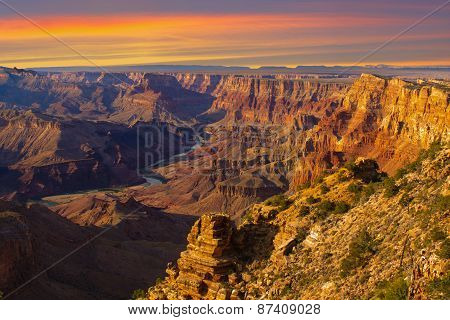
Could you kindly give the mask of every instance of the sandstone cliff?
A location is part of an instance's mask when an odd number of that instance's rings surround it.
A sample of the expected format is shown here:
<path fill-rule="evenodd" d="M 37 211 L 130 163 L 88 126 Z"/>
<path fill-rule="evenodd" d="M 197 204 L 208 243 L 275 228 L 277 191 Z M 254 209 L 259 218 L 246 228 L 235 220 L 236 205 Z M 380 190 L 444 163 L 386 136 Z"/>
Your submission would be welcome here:
<path fill-rule="evenodd" d="M 236 76 L 218 76 L 194 74 L 180 74 L 176 77 L 184 87 L 203 93 L 208 93 L 216 98 L 208 112 L 212 113 L 220 110 L 226 110 L 226 120 L 239 122 L 280 123 L 291 122 L 305 114 L 312 115 L 318 114 L 322 115 L 333 110 L 340 102 L 350 85 L 336 79 L 336 82 L 304 81 Z"/>
<path fill-rule="evenodd" d="M 433 145 L 429 150 L 422 153 L 417 160 L 398 172 L 395 179 L 387 177 L 378 170 L 378 166 L 373 160 L 361 159 L 326 176 L 320 181 L 310 187 L 306 186 L 288 198 L 280 196 L 254 206 L 248 210 L 241 223 L 232 233 L 230 242 L 235 250 L 233 276 L 222 282 L 226 284 L 224 292 L 235 292 L 234 296 L 222 294 L 219 298 L 274 299 L 448 299 L 449 263 L 449 192 L 450 155 L 448 146 Z M 177 282 L 178 270 L 191 270 L 184 273 L 184 279 L 201 282 L 204 277 L 196 278 L 194 270 L 198 270 L 204 250 L 198 246 L 190 245 L 178 263 L 182 267 L 170 266 L 166 280 L 149 289 L 148 298 L 155 299 L 205 298 L 195 293 L 197 287 L 180 287 Z M 191 232 L 190 241 L 194 239 L 199 229 L 194 228 Z"/>
<path fill-rule="evenodd" d="M 240 200 L 244 198 L 252 201 L 272 195 L 315 179 L 325 170 L 338 167 L 347 161 L 362 156 L 375 159 L 383 171 L 392 174 L 398 169 L 415 158 L 421 149 L 426 148 L 434 141 L 446 142 L 449 138 L 448 127 L 450 120 L 448 86 L 431 82 L 410 82 L 364 74 L 351 85 L 302 81 L 263 79 L 247 77 L 223 76 L 212 92 L 216 98 L 210 111 L 221 109 L 226 110 L 226 117 L 221 121 L 210 126 L 205 130 L 211 135 L 205 147 L 206 156 L 194 155 L 184 164 L 178 166 L 180 174 L 169 178 L 169 187 L 189 196 L 176 186 L 191 184 L 193 175 L 196 182 L 196 196 L 173 207 L 174 199 L 167 199 L 164 204 L 172 208 L 176 212 L 210 212 L 220 210 L 233 215 L 242 210 L 249 202 Z M 198 84 L 193 89 L 204 87 L 203 81 L 209 81 L 207 76 L 187 75 L 178 79 L 185 85 L 191 81 Z M 166 194 L 154 192 L 148 198 L 167 198 Z M 226 196 L 235 197 L 235 201 L 224 201 Z M 211 206 L 212 198 L 220 206 Z M 218 200 L 218 193 L 223 195 L 222 200 Z M 145 192 L 139 196 L 145 201 Z M 246 115 L 235 118 L 235 114 Z M 182 168 L 194 168 L 186 171 Z M 187 177 L 181 172 L 188 172 Z"/>

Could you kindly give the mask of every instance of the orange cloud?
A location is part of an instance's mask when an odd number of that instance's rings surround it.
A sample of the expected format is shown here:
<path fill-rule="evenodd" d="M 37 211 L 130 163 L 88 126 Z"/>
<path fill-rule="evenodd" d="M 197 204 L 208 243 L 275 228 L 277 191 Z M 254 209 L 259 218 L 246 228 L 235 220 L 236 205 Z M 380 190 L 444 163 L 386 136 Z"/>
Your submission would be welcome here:
<path fill-rule="evenodd" d="M 240 58 L 289 55 L 307 53 L 338 52 L 342 53 L 355 51 L 353 46 L 371 41 L 384 42 L 389 36 L 378 31 L 378 27 L 393 28 L 409 24 L 406 20 L 365 16 L 351 16 L 269 14 L 247 15 L 238 14 L 218 15 L 191 15 L 159 15 L 38 17 L 33 20 L 52 35 L 65 42 L 100 65 L 116 65 L 172 62 L 177 64 L 186 61 L 201 60 L 205 62 L 230 59 L 239 62 Z M 0 65 L 5 64 L 23 67 L 63 66 L 87 65 L 86 61 L 63 46 L 47 34 L 26 20 L 17 18 L 13 19 L 0 19 L 0 31 L 2 35 L 0 42 Z M 326 46 L 335 46 L 335 48 L 322 48 Z M 414 37 L 424 36 L 416 33 Z M 341 47 L 348 44 L 348 48 Z"/>

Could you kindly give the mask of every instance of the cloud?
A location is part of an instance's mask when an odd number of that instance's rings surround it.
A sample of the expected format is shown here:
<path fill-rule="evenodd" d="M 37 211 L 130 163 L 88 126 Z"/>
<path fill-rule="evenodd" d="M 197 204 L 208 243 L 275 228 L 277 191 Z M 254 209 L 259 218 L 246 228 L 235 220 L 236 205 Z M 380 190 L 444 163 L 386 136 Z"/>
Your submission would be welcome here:
<path fill-rule="evenodd" d="M 51 33 L 97 63 L 103 65 L 114 65 L 160 63 L 192 63 L 207 64 L 213 61 L 231 62 L 236 65 L 265 65 L 272 64 L 285 65 L 308 64 L 340 64 L 351 63 L 376 47 L 410 24 L 411 17 L 375 16 L 371 14 L 362 15 L 349 12 L 338 16 L 330 13 L 312 13 L 204 14 L 172 14 L 168 15 L 140 14 L 94 16 L 90 15 L 52 16 L 35 17 L 35 21 Z M 64 66 L 85 65 L 86 61 L 25 20 L 9 17 L 0 20 L 1 40 L 0 65 L 14 65 L 20 67 Z M 448 20 L 443 17 L 437 17 L 407 34 L 372 58 L 385 63 L 401 60 L 395 48 L 402 48 L 405 64 L 409 61 L 425 61 L 429 64 L 450 63 L 443 55 L 449 48 Z"/>

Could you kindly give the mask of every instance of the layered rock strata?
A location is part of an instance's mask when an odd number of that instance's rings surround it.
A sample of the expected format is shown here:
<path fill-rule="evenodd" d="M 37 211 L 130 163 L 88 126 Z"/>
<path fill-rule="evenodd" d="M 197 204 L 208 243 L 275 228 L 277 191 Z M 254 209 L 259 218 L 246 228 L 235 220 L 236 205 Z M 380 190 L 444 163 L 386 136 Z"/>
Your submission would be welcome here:
<path fill-rule="evenodd" d="M 231 291 L 229 282 L 233 283 L 236 281 L 235 266 L 235 259 L 231 242 L 233 227 L 232 223 L 227 216 L 219 214 L 205 214 L 196 222 L 188 236 L 188 243 L 187 250 L 181 253 L 176 266 L 170 265 L 167 270 L 168 276 L 167 280 L 171 289 L 152 292 L 150 294 L 152 299 L 178 298 L 183 299 L 230 299 L 233 293 L 233 298 L 238 298 L 237 293 Z"/>

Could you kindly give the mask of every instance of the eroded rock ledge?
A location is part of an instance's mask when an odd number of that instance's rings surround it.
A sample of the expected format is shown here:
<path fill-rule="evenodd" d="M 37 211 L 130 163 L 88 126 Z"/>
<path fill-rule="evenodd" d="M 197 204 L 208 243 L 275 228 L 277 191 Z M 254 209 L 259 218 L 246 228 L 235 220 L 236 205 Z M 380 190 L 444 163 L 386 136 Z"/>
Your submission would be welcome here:
<path fill-rule="evenodd" d="M 187 250 L 181 253 L 181 257 L 177 260 L 177 265 L 169 264 L 167 271 L 166 285 L 159 287 L 149 293 L 149 299 L 239 299 L 241 293 L 237 290 L 230 290 L 238 281 L 236 273 L 238 267 L 231 239 L 233 234 L 234 226 L 228 216 L 221 214 L 205 214 L 196 222 L 188 236 L 188 243 Z"/>

